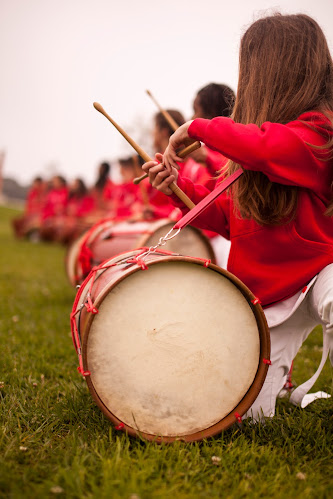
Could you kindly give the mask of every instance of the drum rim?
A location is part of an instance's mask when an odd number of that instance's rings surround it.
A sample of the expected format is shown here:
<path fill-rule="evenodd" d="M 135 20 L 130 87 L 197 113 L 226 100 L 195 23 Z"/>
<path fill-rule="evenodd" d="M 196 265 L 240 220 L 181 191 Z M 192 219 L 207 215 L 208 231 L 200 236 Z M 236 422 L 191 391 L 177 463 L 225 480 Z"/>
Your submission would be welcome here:
<path fill-rule="evenodd" d="M 68 279 L 70 283 L 73 287 L 77 286 L 79 283 L 76 275 L 77 265 L 77 259 L 80 251 L 80 247 L 82 243 L 84 235 L 87 233 L 85 231 L 67 247 L 65 255 L 65 271 Z M 72 257 L 74 261 L 74 265 L 71 265 L 71 261 Z"/>
<path fill-rule="evenodd" d="M 141 432 L 128 425 L 116 417 L 104 403 L 99 396 L 91 380 L 90 375 L 86 377 L 87 384 L 90 392 L 96 404 L 103 413 L 116 427 L 120 427 L 127 433 L 132 436 L 159 443 L 171 443 L 175 441 L 193 442 L 212 437 L 227 429 L 232 425 L 239 420 L 239 415 L 243 415 L 250 408 L 257 397 L 262 387 L 266 377 L 269 365 L 270 353 L 270 337 L 269 330 L 264 312 L 260 304 L 255 296 L 244 283 L 233 274 L 226 270 L 214 264 L 207 261 L 206 267 L 217 272 L 225 277 L 239 289 L 248 303 L 254 315 L 257 324 L 259 335 L 260 350 L 257 370 L 252 383 L 246 393 L 229 414 L 213 425 L 203 430 L 188 435 L 176 436 L 153 435 L 145 432 Z M 138 265 L 133 265 L 127 269 L 113 282 L 108 283 L 97 296 L 94 302 L 94 307 L 98 308 L 110 290 L 130 275 L 143 269 Z M 148 267 L 160 263 L 165 263 L 177 261 L 183 261 L 192 263 L 202 266 L 206 263 L 202 260 L 197 258 L 174 254 L 172 255 L 160 256 L 153 260 L 145 262 Z M 89 314 L 84 324 L 86 332 L 82 339 L 82 350 L 83 366 L 85 371 L 89 370 L 87 359 L 87 344 L 90 328 L 94 318 L 93 314 Z"/>

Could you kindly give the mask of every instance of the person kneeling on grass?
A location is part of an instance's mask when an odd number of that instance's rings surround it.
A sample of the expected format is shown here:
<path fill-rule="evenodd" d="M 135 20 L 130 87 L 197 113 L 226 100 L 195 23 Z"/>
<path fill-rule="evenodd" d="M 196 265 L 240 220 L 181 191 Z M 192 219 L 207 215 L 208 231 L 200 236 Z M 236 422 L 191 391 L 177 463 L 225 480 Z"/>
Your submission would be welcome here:
<path fill-rule="evenodd" d="M 261 301 L 270 328 L 271 344 L 271 366 L 260 394 L 246 415 L 257 419 L 274 415 L 277 396 L 283 386 L 291 364 L 301 345 L 317 324 L 323 325 L 323 357 L 317 373 L 292 393 L 291 400 L 294 404 L 301 404 L 305 395 L 315 382 L 330 350 L 330 358 L 333 363 L 333 198 L 332 192 L 333 172 L 333 64 L 324 34 L 316 22 L 306 14 L 288 15 L 275 14 L 258 20 L 249 27 L 241 40 L 239 84 L 232 118 L 196 119 L 181 126 L 171 137 L 165 152 L 143 166 L 153 186 L 168 195 L 172 195 L 169 185 L 174 181 L 196 204 L 210 192 L 203 186 L 195 185 L 188 179 L 178 176 L 178 163 L 182 161 L 175 152 L 189 138 L 201 141 L 229 159 L 222 177 L 230 176 L 240 165 L 245 171 L 228 193 L 224 193 L 193 222 L 199 227 L 215 231 L 232 241 L 227 269 L 242 280 Z M 187 209 L 178 199 L 172 196 L 173 203 L 186 213 Z"/>

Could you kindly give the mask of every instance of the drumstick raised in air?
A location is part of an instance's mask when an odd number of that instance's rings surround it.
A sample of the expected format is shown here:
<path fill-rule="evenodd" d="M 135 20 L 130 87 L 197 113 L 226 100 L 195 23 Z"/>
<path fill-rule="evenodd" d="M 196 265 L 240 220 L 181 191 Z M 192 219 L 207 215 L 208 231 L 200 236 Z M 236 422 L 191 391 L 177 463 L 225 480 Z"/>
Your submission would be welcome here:
<path fill-rule="evenodd" d="M 111 118 L 100 104 L 96 102 L 93 103 L 94 108 L 106 117 L 136 151 L 143 159 L 145 162 L 153 160 L 112 118 Z M 187 195 L 173 182 L 169 187 L 178 198 L 191 210 L 195 205 Z M 197 146 L 193 149 L 193 148 L 196 143 L 194 143 L 189 146 L 181 151 L 179 155 L 182 153 L 184 158 L 185 156 L 200 146 L 200 141 Z M 139 178 L 141 179 L 135 179 L 139 182 L 149 175 L 146 174 Z M 186 152 L 187 149 L 190 152 Z"/>
<path fill-rule="evenodd" d="M 146 90 L 146 92 L 151 98 L 164 117 L 167 122 L 173 130 L 174 131 L 176 131 L 177 130 L 179 126 L 176 122 L 168 112 L 162 108 L 155 98 L 149 90 Z"/>
<path fill-rule="evenodd" d="M 174 132 L 178 129 L 180 125 L 176 122 L 167 110 L 163 109 L 156 99 L 153 96 L 149 90 L 146 90 L 146 92 L 151 98 L 158 108 L 166 121 Z M 185 140 L 185 146 L 188 146 L 193 144 L 193 140 L 189 138 Z M 188 152 L 187 154 L 189 154 L 201 146 L 201 144 L 194 149 Z"/>

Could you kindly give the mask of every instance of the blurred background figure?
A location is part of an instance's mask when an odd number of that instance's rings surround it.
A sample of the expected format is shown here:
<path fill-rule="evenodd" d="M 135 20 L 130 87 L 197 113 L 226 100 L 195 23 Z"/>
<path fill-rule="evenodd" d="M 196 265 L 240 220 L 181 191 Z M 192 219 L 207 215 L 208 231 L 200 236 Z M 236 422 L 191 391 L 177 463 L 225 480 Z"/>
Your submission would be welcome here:
<path fill-rule="evenodd" d="M 136 176 L 137 172 L 135 160 L 133 156 L 123 158 L 118 160 L 119 164 L 121 178 L 122 182 L 115 187 L 113 202 L 113 209 L 108 213 L 117 220 L 127 220 L 125 219 L 137 220 L 142 219 L 142 216 L 144 201 L 140 191 L 144 186 L 135 185 L 133 181 Z"/>
<path fill-rule="evenodd" d="M 12 223 L 15 235 L 18 237 L 27 237 L 33 240 L 35 239 L 39 231 L 41 222 L 41 214 L 45 200 L 46 192 L 46 184 L 41 177 L 36 177 L 33 182 L 28 192 L 25 205 L 24 214 L 21 216 L 13 219 Z"/>
<path fill-rule="evenodd" d="M 235 93 L 230 87 L 224 84 L 210 83 L 202 88 L 198 91 L 193 103 L 193 109 L 194 113 L 192 119 L 202 118 L 205 119 L 211 119 L 218 116 L 231 117 L 235 99 Z M 191 157 L 197 161 L 205 165 L 211 177 L 215 177 L 226 163 L 226 159 L 218 152 L 210 149 L 206 146 L 203 146 L 190 155 Z M 205 186 L 213 190 L 215 186 L 215 181 L 213 180 Z"/>
<path fill-rule="evenodd" d="M 229 117 L 232 113 L 235 97 L 234 91 L 228 86 L 224 84 L 210 83 L 198 91 L 193 103 L 194 114 L 192 119 L 200 118 L 211 119 L 217 116 Z"/>
<path fill-rule="evenodd" d="M 66 212 L 69 192 L 65 178 L 59 175 L 55 175 L 51 180 L 49 189 L 46 195 L 41 214 L 41 222 L 40 233 L 41 239 L 48 241 L 56 240 L 58 231 L 61 229 Z"/>
<path fill-rule="evenodd" d="M 92 194 L 94 199 L 95 209 L 95 214 L 96 220 L 100 218 L 104 218 L 108 213 L 114 209 L 113 200 L 115 192 L 115 186 L 114 182 L 110 179 L 111 165 L 107 162 L 103 162 L 99 165 L 97 179 L 94 186 L 92 190 Z"/>
<path fill-rule="evenodd" d="M 69 243 L 91 226 L 94 220 L 91 216 L 93 214 L 95 207 L 95 200 L 92 194 L 88 190 L 84 182 L 81 178 L 77 178 L 70 184 L 69 189 L 68 200 L 66 204 L 65 214 L 62 218 L 62 226 L 58 228 L 56 236 L 58 241 L 65 244 Z"/>

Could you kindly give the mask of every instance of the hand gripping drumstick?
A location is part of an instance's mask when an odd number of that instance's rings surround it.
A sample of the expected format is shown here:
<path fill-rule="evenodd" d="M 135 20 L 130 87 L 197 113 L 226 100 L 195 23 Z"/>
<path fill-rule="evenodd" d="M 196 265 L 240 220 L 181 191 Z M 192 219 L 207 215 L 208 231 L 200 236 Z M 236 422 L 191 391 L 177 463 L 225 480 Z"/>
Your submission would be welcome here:
<path fill-rule="evenodd" d="M 201 146 L 200 142 L 196 141 L 186 147 L 179 152 L 178 155 L 179 157 L 183 158 L 190 154 Z M 133 184 L 137 184 L 149 176 L 148 175 L 147 173 L 133 180 Z M 173 190 L 172 186 L 176 186 L 177 188 L 176 184 L 173 183 L 168 186 Z M 149 161 L 153 160 L 150 157 Z"/>
<path fill-rule="evenodd" d="M 131 137 L 110 117 L 99 103 L 95 102 L 93 104 L 94 108 L 106 117 L 114 126 L 143 159 L 145 162 L 152 161 L 152 159 Z M 169 187 L 178 198 L 191 210 L 195 205 L 185 193 L 173 182 Z M 194 147 L 195 143 L 182 150 L 179 154 L 180 157 L 183 157 L 198 148 L 198 146 Z M 137 178 L 135 183 L 139 182 L 148 176 L 147 173 L 138 179 Z"/>

